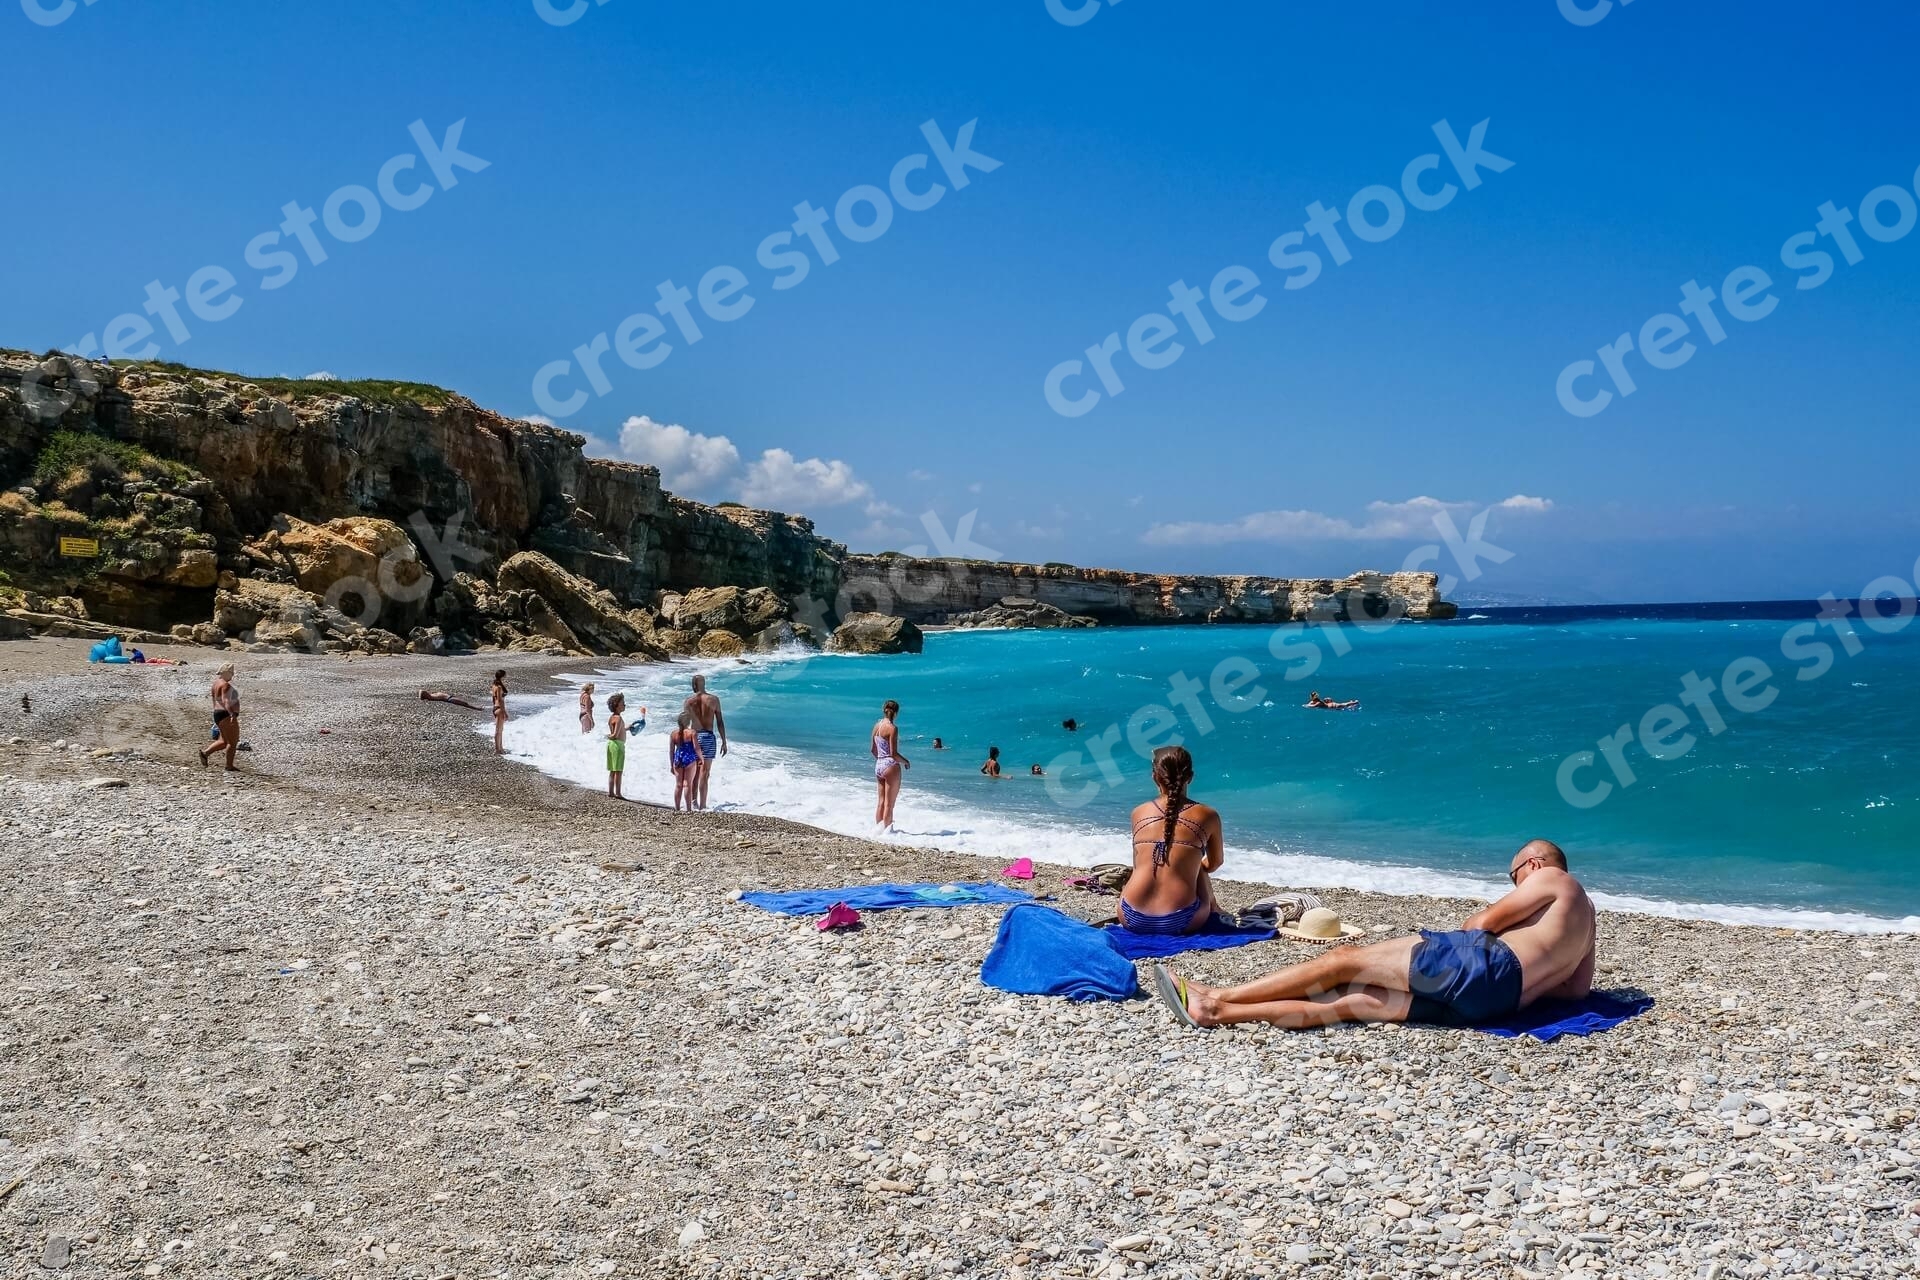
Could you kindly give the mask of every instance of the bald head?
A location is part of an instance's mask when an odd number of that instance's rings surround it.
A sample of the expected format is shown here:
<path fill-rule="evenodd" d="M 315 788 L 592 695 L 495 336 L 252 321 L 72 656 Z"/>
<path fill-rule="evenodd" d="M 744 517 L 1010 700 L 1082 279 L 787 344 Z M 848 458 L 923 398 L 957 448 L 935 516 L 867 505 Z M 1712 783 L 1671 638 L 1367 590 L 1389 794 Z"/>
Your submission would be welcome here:
<path fill-rule="evenodd" d="M 1514 856 L 1510 864 L 1510 878 L 1516 885 L 1522 882 L 1532 871 L 1541 867 L 1551 867 L 1564 871 L 1568 869 L 1566 855 L 1555 843 L 1542 839 L 1535 839 L 1527 842 Z"/>

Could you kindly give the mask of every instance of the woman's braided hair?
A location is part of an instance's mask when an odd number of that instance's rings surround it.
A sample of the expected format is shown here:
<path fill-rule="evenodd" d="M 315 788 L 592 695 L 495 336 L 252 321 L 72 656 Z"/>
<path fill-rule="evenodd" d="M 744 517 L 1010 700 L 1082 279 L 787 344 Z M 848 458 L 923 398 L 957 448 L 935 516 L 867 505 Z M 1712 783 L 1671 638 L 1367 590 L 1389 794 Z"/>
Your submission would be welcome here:
<path fill-rule="evenodd" d="M 1184 746 L 1165 746 L 1155 751 L 1152 762 L 1152 773 L 1154 781 L 1167 798 L 1164 829 L 1160 844 L 1162 853 L 1172 844 L 1181 810 L 1188 802 L 1187 789 L 1193 779 L 1194 773 L 1192 758 Z"/>

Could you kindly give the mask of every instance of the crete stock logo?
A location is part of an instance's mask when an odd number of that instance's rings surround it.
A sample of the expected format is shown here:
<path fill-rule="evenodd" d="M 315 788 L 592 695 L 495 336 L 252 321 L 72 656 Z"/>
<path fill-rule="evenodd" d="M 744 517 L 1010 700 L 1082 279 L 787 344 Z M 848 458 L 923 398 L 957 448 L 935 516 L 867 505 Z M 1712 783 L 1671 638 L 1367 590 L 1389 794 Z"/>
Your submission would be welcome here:
<path fill-rule="evenodd" d="M 44 0 L 21 0 L 21 7 L 26 17 L 35 24 L 42 27 L 56 27 L 66 22 L 83 5 L 91 7 L 97 0 L 62 0 L 50 5 Z"/>
<path fill-rule="evenodd" d="M 1616 8 L 1616 0 L 1596 0 L 1592 3 L 1582 5 L 1579 0 L 1556 0 L 1559 11 L 1569 22 L 1581 27 L 1590 27 L 1604 20 Z M 1634 0 L 1617 0 L 1617 4 L 1622 7 L 1631 4 Z"/>
<path fill-rule="evenodd" d="M 1045 7 L 1049 15 L 1059 24 L 1069 27 L 1079 27 L 1093 20 L 1103 10 L 1103 0 L 1044 0 Z M 1104 0 L 1104 6 L 1118 5 L 1122 0 Z"/>

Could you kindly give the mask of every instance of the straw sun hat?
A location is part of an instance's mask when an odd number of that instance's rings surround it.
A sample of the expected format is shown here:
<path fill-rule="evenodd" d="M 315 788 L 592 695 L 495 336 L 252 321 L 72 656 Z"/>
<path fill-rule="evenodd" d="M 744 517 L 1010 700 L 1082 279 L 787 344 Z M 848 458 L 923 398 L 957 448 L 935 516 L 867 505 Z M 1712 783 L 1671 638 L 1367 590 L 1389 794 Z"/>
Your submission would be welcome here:
<path fill-rule="evenodd" d="M 1298 940 L 1319 943 L 1337 941 L 1362 934 L 1361 928 L 1343 923 L 1336 913 L 1326 907 L 1315 907 L 1305 912 L 1294 925 L 1279 927 L 1278 935 Z"/>

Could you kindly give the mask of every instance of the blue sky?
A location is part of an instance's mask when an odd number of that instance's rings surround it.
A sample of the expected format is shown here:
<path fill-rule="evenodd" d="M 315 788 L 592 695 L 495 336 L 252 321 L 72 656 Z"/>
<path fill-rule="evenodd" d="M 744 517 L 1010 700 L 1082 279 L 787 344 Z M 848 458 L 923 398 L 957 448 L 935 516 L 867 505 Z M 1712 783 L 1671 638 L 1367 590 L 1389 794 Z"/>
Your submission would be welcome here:
<path fill-rule="evenodd" d="M 528 0 L 487 4 L 150 5 L 94 0 L 43 26 L 5 0 L 5 108 L 14 161 L 0 345 L 66 347 L 210 266 L 232 271 L 240 310 L 175 342 L 156 319 L 161 359 L 266 374 L 388 376 L 439 382 L 511 415 L 536 414 L 535 372 L 655 305 L 662 280 L 694 290 L 712 268 L 739 267 L 754 307 L 684 343 L 644 371 L 605 356 L 607 385 L 560 424 L 666 465 L 696 497 L 758 499 L 811 513 L 824 531 L 871 550 L 930 542 L 918 516 L 979 513 L 972 540 L 1008 557 L 1174 570 L 1317 574 L 1392 567 L 1432 535 L 1422 497 L 1460 515 L 1521 495 L 1490 518 L 1488 537 L 1514 554 L 1472 586 L 1577 601 L 1846 594 L 1880 574 L 1912 575 L 1920 532 L 1905 485 L 1914 468 L 1920 233 L 1883 244 L 1855 233 L 1864 258 L 1804 292 L 1778 255 L 1827 200 L 1856 213 L 1876 187 L 1916 190 L 1920 121 L 1909 65 L 1920 16 L 1891 4 L 1813 13 L 1769 0 L 1638 0 L 1578 26 L 1548 0 L 1489 5 L 1306 6 L 1129 0 L 1067 27 L 1038 0 L 970 5 L 694 6 L 607 0 L 556 27 Z M 1363 186 L 1399 183 L 1442 119 L 1514 163 L 1432 213 L 1408 209 L 1402 229 L 1294 291 L 1267 252 L 1318 201 L 1341 212 Z M 841 259 L 776 292 L 755 250 L 807 201 L 823 209 L 928 147 L 927 120 L 1001 163 L 863 244 L 828 230 Z M 270 292 L 244 253 L 291 202 L 313 208 L 417 146 L 413 121 L 487 162 L 352 244 L 315 232 L 328 257 Z M 1071 419 L 1047 406 L 1046 374 L 1168 303 L 1168 287 L 1240 265 L 1258 275 L 1266 307 L 1152 372 L 1120 360 L 1126 391 Z M 1687 279 L 1714 288 L 1747 263 L 1769 271 L 1777 308 L 1741 324 L 1670 371 L 1631 364 L 1639 390 L 1582 419 L 1556 400 L 1560 371 L 1678 304 Z M 947 180 L 934 161 L 907 185 Z M 434 178 L 422 159 L 397 187 Z"/>

